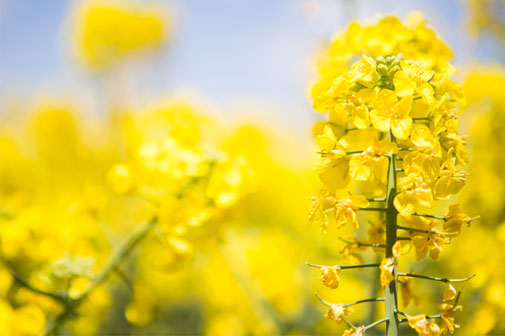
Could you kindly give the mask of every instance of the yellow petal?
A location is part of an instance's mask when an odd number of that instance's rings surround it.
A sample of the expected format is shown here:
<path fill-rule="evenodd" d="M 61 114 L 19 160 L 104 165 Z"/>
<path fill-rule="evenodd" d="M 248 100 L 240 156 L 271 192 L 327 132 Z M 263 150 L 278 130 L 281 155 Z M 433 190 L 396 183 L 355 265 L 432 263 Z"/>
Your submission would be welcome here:
<path fill-rule="evenodd" d="M 370 123 L 369 114 L 368 108 L 364 105 L 361 105 L 354 110 L 352 121 L 356 128 L 361 129 L 367 129 Z"/>
<path fill-rule="evenodd" d="M 393 81 L 394 86 L 396 94 L 400 97 L 410 96 L 413 95 L 415 87 L 414 83 L 409 79 L 403 71 L 397 71 L 394 76 Z"/>
<path fill-rule="evenodd" d="M 448 287 L 443 293 L 443 299 L 444 303 L 446 301 L 452 300 L 456 297 L 457 293 L 456 289 L 455 289 L 450 283 Z"/>
<path fill-rule="evenodd" d="M 388 132 L 390 128 L 390 120 L 383 114 L 376 110 L 371 110 L 370 115 L 371 121 L 375 129 L 376 129 L 382 132 Z"/>
<path fill-rule="evenodd" d="M 366 181 L 370 179 L 371 175 L 371 166 L 366 157 L 359 155 L 353 155 L 349 162 L 349 172 L 352 179 L 356 181 Z"/>
<path fill-rule="evenodd" d="M 391 124 L 391 129 L 393 134 L 396 138 L 401 140 L 405 140 L 409 137 L 412 124 L 412 118 L 408 117 L 407 117 Z"/>

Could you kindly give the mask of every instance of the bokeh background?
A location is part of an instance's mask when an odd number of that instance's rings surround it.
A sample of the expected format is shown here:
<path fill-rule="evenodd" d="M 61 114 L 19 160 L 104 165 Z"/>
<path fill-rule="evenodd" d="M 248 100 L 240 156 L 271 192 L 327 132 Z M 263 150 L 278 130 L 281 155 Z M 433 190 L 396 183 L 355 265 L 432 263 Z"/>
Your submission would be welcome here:
<path fill-rule="evenodd" d="M 461 114 L 461 130 L 470 136 L 469 182 L 459 199 L 473 215 L 482 215 L 437 261 L 422 261 L 422 269 L 457 277 L 477 272 L 477 278 L 461 286 L 464 311 L 457 313 L 460 335 L 505 335 L 505 277 L 501 263 L 505 238 L 504 107 L 505 61 L 505 6 L 502 0 L 392 1 L 338 0 L 218 1 L 62 1 L 2 0 L 0 4 L 0 248 L 2 259 L 0 278 L 0 334 L 39 334 L 62 311 L 58 304 L 23 287 L 16 275 L 38 288 L 77 296 L 129 233 L 156 212 L 143 192 L 136 195 L 129 186 L 131 177 L 117 163 L 137 164 L 130 154 L 157 137 L 158 125 L 167 125 L 166 137 L 177 139 L 181 162 L 188 163 L 187 149 L 197 143 L 189 134 L 195 133 L 223 158 L 226 185 L 209 189 L 217 211 L 192 198 L 167 205 L 162 201 L 161 218 L 184 207 L 195 211 L 181 217 L 198 222 L 194 226 L 168 220 L 160 227 L 161 244 L 152 236 L 138 246 L 114 273 L 56 330 L 61 333 L 83 334 L 264 335 L 291 334 L 329 334 L 342 332 L 344 327 L 322 317 L 326 308 L 313 297 L 315 291 L 336 302 L 349 302 L 377 293 L 374 272 L 351 273 L 336 292 L 323 287 L 317 279 L 317 273 L 304 262 L 339 264 L 343 245 L 335 238 L 352 232 L 324 232 L 308 223 L 309 198 L 321 187 L 312 169 L 316 158 L 311 126 L 322 117 L 313 110 L 308 91 L 316 76 L 316 58 L 335 33 L 344 29 L 353 19 L 368 22 L 393 13 L 403 19 L 413 12 L 420 12 L 453 49 L 458 81 L 463 84 L 469 105 Z M 119 40 L 116 51 L 94 55 L 82 27 L 91 27 L 92 34 L 107 34 L 102 25 L 122 31 L 105 42 Z M 157 201 L 181 181 L 180 176 L 159 176 L 153 181 L 138 172 L 139 184 Z M 111 11 L 89 19 L 87 6 L 102 5 L 127 9 L 132 17 L 117 19 Z M 443 290 L 419 285 L 417 295 L 425 299 L 413 311 L 425 309 Z M 382 312 L 363 305 L 353 316 L 354 321 L 369 321 Z M 134 13 L 145 15 L 147 21 L 136 21 Z M 207 147 L 196 152 L 207 158 Z M 130 36 L 137 38 L 138 44 L 129 44 Z M 245 156 L 248 169 L 240 166 Z"/>

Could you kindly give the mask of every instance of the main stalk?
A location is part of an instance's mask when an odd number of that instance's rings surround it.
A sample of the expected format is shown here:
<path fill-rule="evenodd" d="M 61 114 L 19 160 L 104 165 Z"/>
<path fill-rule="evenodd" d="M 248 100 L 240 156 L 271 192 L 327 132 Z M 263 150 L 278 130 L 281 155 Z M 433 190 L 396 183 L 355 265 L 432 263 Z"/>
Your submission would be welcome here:
<path fill-rule="evenodd" d="M 385 258 L 393 258 L 393 247 L 397 240 L 397 217 L 398 213 L 393 203 L 396 192 L 396 158 L 394 154 L 392 154 L 389 160 L 386 206 L 387 206 L 386 219 L 386 243 Z M 396 279 L 397 273 L 397 268 L 395 265 L 393 274 L 396 278 L 388 284 L 385 289 L 385 301 L 386 317 L 388 320 L 386 323 L 386 336 L 399 336 L 399 323 L 396 311 L 398 307 L 397 290 L 397 283 Z M 390 130 L 388 137 L 391 141 L 395 140 Z"/>

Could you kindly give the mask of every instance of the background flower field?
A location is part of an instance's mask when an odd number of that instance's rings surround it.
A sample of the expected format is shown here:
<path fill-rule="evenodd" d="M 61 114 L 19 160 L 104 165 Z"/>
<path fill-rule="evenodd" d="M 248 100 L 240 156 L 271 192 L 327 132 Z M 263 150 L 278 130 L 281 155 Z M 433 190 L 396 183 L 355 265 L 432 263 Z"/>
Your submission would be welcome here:
<path fill-rule="evenodd" d="M 466 185 L 448 202 L 431 207 L 433 213 L 441 214 L 456 201 L 473 218 L 449 244 L 444 247 L 435 263 L 428 257 L 416 263 L 412 271 L 451 278 L 475 277 L 456 286 L 461 295 L 456 300 L 464 309 L 455 313 L 457 335 L 505 335 L 505 274 L 502 270 L 505 238 L 504 107 L 505 63 L 505 3 L 500 0 L 470 1 L 373 1 L 355 0 L 245 1 L 67 1 L 41 2 L 8 0 L 0 3 L 0 335 L 76 334 L 259 335 L 341 334 L 348 327 L 324 316 L 328 310 L 313 293 L 331 302 L 349 302 L 382 295 L 378 269 L 341 272 L 338 289 L 331 289 L 318 279 L 320 271 L 305 264 L 346 265 L 367 261 L 381 263 L 374 251 L 348 245 L 352 235 L 365 237 L 369 234 L 366 214 L 358 213 L 359 230 L 348 224 L 338 230 L 334 222 L 324 230 L 309 218 L 312 195 L 318 195 L 322 185 L 316 170 L 321 152 L 318 135 L 334 136 L 320 127 L 326 118 L 311 97 L 311 87 L 318 79 L 327 45 L 355 19 L 364 24 L 374 24 L 386 15 L 396 15 L 404 22 L 413 17 L 427 23 L 452 50 L 436 49 L 436 57 L 454 56 L 455 80 L 462 86 L 458 129 L 468 154 Z M 411 278 L 399 306 L 416 314 L 432 313 L 447 287 Z M 381 305 L 358 305 L 349 318 L 355 325 L 366 325 L 385 316 Z M 416 260 L 416 250 L 404 251 L 410 267 Z M 383 334 L 384 325 L 367 330 L 367 335 Z M 406 326 L 401 335 L 417 334 Z"/>

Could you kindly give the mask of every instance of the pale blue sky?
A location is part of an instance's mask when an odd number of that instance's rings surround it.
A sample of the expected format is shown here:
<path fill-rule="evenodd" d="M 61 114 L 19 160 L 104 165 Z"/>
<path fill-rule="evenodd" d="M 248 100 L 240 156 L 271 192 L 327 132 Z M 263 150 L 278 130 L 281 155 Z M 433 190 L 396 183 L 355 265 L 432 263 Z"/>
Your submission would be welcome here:
<path fill-rule="evenodd" d="M 157 2 L 172 10 L 176 19 L 174 40 L 163 52 L 135 74 L 135 83 L 130 83 L 130 90 L 134 92 L 136 100 L 154 99 L 184 90 L 191 90 L 226 116 L 243 112 L 243 108 L 254 105 L 256 109 L 247 108 L 248 112 L 286 129 L 305 132 L 316 115 L 311 108 L 307 96 L 307 89 L 313 77 L 313 58 L 320 45 L 336 31 L 342 29 L 354 15 L 363 20 L 372 20 L 382 14 L 396 13 L 402 16 L 416 10 L 421 11 L 455 50 L 457 65 L 467 64 L 477 59 L 486 61 L 497 58 L 499 50 L 491 41 L 471 41 L 466 27 L 467 11 L 462 0 L 425 0 L 421 1 L 363 0 L 175 0 Z M 71 0 L 0 0 L 0 99 L 14 94 L 29 99 L 43 92 L 58 96 L 70 95 L 84 99 L 93 99 L 100 95 L 101 89 L 99 82 L 74 64 L 65 49 L 64 22 Z M 317 9 L 310 16 L 306 12 L 307 8 Z"/>

